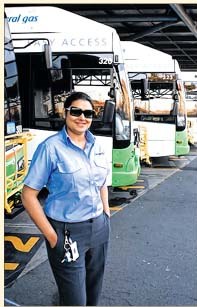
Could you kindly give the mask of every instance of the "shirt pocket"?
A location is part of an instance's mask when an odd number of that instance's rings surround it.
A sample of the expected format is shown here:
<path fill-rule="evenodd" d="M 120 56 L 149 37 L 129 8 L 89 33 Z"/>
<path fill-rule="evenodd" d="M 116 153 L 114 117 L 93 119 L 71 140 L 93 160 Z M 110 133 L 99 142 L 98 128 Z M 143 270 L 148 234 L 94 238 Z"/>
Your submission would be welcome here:
<path fill-rule="evenodd" d="M 103 186 L 104 183 L 106 179 L 108 172 L 108 167 L 107 162 L 104 155 L 95 155 L 94 158 L 94 179 L 96 183 L 97 186 Z"/>
<path fill-rule="evenodd" d="M 62 191 L 63 191 L 67 193 L 77 189 L 78 183 L 78 178 L 80 177 L 80 173 L 81 167 L 77 161 L 72 161 L 72 164 L 68 164 L 64 162 L 57 162 L 57 169 L 56 173 L 54 177 L 54 182 L 58 183 L 60 193 Z"/>
<path fill-rule="evenodd" d="M 57 162 L 57 168 L 59 172 L 60 173 L 67 174 L 71 174 L 76 172 L 80 170 L 81 169 L 80 165 L 77 164 L 79 164 L 78 161 L 74 162 L 72 160 L 72 164 L 68 164 L 63 162 Z"/>
<path fill-rule="evenodd" d="M 106 169 L 108 168 L 107 162 L 104 156 L 105 155 L 95 155 L 94 158 L 94 162 L 97 167 L 100 167 Z"/>

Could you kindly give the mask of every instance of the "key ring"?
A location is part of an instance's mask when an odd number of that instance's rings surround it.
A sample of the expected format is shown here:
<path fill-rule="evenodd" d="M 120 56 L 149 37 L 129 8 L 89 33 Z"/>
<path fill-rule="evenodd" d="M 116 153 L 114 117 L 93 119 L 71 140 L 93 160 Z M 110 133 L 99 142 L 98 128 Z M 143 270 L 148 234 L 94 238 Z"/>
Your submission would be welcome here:
<path fill-rule="evenodd" d="M 70 249 L 70 245 L 72 242 L 73 241 L 69 238 L 70 232 L 67 230 L 65 230 L 65 237 L 64 248 L 65 250 L 69 250 Z"/>

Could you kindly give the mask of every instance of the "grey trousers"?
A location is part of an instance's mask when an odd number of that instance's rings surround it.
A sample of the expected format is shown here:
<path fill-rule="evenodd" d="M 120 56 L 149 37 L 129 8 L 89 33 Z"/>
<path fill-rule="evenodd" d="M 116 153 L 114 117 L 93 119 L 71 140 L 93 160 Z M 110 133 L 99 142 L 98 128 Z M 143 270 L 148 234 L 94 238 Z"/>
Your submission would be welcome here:
<path fill-rule="evenodd" d="M 50 218 L 48 218 L 58 235 L 58 240 L 55 247 L 51 248 L 47 240 L 46 243 L 49 261 L 58 287 L 60 302 L 60 306 L 97 306 L 101 292 L 105 265 L 109 239 L 110 225 L 110 218 L 104 213 L 99 216 L 99 217 L 82 222 L 76 223 L 67 223 L 56 221 Z M 64 246 L 65 226 L 67 230 L 69 230 L 72 241 L 77 241 L 79 257 L 75 262 L 67 262 L 61 263 L 65 253 Z"/>

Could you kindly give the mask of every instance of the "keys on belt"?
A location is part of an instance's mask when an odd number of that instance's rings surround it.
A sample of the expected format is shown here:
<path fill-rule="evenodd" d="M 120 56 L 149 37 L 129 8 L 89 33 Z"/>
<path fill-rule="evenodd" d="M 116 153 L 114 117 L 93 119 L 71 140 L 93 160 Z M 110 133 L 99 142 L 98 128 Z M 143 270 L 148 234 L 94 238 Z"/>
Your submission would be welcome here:
<path fill-rule="evenodd" d="M 64 257 L 61 262 L 61 263 L 68 262 L 73 262 L 77 260 L 79 256 L 79 254 L 77 246 L 77 242 L 75 240 L 74 243 L 70 237 L 70 232 L 67 230 L 65 230 L 65 237 L 64 248 L 65 252 Z"/>

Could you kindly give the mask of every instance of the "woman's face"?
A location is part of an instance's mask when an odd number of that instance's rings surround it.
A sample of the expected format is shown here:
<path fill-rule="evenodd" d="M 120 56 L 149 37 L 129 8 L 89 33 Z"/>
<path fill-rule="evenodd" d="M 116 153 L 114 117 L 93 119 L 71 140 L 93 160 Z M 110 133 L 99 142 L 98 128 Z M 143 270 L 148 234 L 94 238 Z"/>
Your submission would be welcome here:
<path fill-rule="evenodd" d="M 83 113 L 79 116 L 77 117 L 70 114 L 71 112 L 67 110 L 66 113 L 66 121 L 67 129 L 71 131 L 73 133 L 77 135 L 80 135 L 85 133 L 85 132 L 90 126 L 92 122 L 92 118 L 89 118 L 85 117 Z M 73 107 L 78 108 L 84 111 L 85 110 L 92 110 L 92 107 L 89 101 L 85 100 L 78 99 L 78 100 L 73 101 L 71 107 L 70 105 L 69 109 Z"/>

